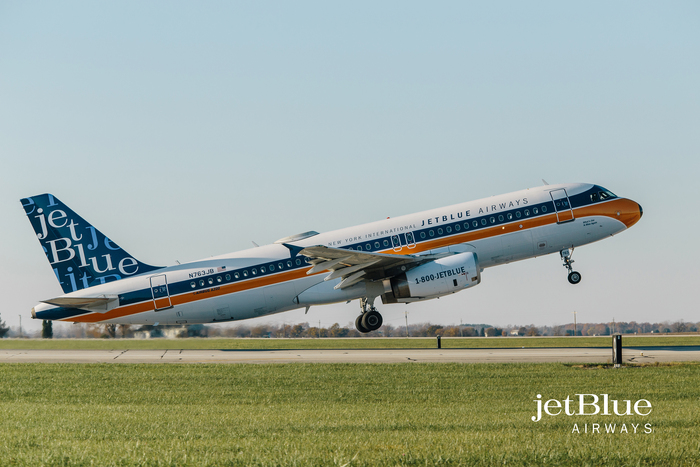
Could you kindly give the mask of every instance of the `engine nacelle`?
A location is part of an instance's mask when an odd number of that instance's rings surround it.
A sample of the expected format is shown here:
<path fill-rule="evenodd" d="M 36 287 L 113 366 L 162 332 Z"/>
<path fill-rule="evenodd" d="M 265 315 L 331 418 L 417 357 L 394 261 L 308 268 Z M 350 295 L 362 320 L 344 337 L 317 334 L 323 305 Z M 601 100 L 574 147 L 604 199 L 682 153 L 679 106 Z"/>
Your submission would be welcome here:
<path fill-rule="evenodd" d="M 391 279 L 391 292 L 382 295 L 382 303 L 403 303 L 430 299 L 454 293 L 476 285 L 480 283 L 480 273 L 477 255 L 472 252 L 465 252 L 439 259 L 412 269 Z"/>

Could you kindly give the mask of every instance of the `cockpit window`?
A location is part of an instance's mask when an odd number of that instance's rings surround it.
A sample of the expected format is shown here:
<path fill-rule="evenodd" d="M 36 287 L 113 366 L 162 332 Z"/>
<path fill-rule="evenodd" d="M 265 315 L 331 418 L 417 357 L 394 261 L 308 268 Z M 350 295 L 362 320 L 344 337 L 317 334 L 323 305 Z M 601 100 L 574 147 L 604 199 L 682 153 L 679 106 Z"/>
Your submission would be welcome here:
<path fill-rule="evenodd" d="M 590 194 L 591 202 L 595 203 L 601 201 L 617 198 L 615 194 L 608 190 L 602 187 L 598 186 L 594 186 L 594 191 Z"/>

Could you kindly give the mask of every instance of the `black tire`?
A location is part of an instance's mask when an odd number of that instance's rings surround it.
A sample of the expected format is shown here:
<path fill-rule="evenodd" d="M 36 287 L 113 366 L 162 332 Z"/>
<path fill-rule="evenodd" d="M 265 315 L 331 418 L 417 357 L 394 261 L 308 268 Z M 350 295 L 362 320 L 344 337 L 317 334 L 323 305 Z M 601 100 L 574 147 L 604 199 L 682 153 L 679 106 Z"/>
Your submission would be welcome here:
<path fill-rule="evenodd" d="M 367 329 L 371 331 L 375 331 L 381 327 L 383 323 L 383 319 L 380 313 L 373 310 L 366 313 L 362 316 L 361 324 Z"/>
<path fill-rule="evenodd" d="M 581 274 L 576 271 L 572 271 L 568 276 L 568 281 L 572 284 L 576 284 L 580 283 L 581 279 Z"/>
<path fill-rule="evenodd" d="M 362 319 L 364 315 L 360 315 L 356 318 L 355 325 L 357 330 L 362 333 L 366 333 L 370 332 L 362 323 Z"/>

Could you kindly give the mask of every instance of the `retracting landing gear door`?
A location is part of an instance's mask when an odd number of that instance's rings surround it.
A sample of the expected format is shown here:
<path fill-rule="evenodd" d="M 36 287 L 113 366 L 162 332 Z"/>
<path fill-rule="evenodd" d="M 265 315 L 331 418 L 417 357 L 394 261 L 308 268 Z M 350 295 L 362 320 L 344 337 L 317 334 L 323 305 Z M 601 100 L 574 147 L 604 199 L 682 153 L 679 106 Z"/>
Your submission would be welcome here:
<path fill-rule="evenodd" d="M 152 276 L 150 279 L 152 295 L 156 311 L 172 307 L 171 301 L 170 299 L 166 275 L 162 275 Z"/>
<path fill-rule="evenodd" d="M 557 222 L 562 223 L 569 222 L 574 220 L 574 216 L 569 200 L 567 193 L 565 189 L 558 189 L 550 192 L 551 197 L 553 201 L 555 210 L 557 215 Z"/>

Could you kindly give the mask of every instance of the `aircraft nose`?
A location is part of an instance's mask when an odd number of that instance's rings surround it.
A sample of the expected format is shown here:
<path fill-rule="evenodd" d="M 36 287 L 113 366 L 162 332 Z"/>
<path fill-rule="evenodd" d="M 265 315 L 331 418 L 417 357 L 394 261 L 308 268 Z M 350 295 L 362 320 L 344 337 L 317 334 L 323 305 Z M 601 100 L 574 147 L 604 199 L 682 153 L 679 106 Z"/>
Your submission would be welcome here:
<path fill-rule="evenodd" d="M 643 210 L 640 204 L 630 199 L 621 199 L 617 207 L 616 215 L 618 219 L 625 224 L 627 228 L 630 228 L 640 220 L 643 214 Z"/>

